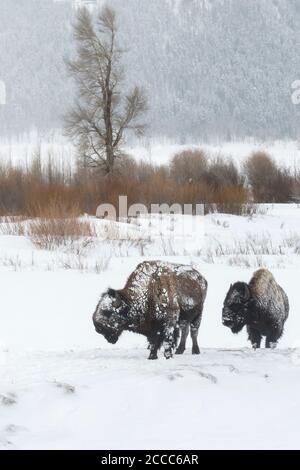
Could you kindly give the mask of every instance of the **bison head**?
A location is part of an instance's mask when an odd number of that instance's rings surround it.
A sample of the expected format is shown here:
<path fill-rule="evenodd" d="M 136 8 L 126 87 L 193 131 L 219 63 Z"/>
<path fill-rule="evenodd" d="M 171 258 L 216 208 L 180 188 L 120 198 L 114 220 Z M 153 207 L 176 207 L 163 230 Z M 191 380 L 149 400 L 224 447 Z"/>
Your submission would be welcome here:
<path fill-rule="evenodd" d="M 115 344 L 126 327 L 128 320 L 127 314 L 128 314 L 130 306 L 128 300 L 119 292 L 112 289 L 107 289 L 109 290 L 102 295 L 95 312 L 93 316 L 93 322 L 97 333 L 102 334 L 109 343 Z"/>
<path fill-rule="evenodd" d="M 248 311 L 250 296 L 250 290 L 248 284 L 242 282 L 238 282 L 233 285 L 231 285 L 225 299 L 222 314 L 222 319 L 223 325 L 230 328 L 233 333 L 239 333 L 247 323 L 248 319 Z"/>

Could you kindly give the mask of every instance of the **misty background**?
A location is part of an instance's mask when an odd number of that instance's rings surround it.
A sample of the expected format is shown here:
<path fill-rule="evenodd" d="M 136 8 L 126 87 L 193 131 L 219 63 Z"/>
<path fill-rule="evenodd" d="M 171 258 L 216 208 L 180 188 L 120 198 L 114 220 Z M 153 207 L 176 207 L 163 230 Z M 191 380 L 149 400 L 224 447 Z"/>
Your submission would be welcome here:
<path fill-rule="evenodd" d="M 202 141 L 212 142 L 216 139 L 233 140 L 253 137 L 260 139 L 299 138 L 300 107 L 291 103 L 291 84 L 300 77 L 300 4 L 298 0 L 109 0 L 105 3 L 115 8 L 119 14 L 120 34 L 120 45 L 127 50 L 124 64 L 129 84 L 143 86 L 147 92 L 149 103 L 147 136 L 151 139 L 167 138 L 180 144 Z M 66 73 L 64 58 L 72 52 L 72 24 L 76 12 L 73 0 L 0 0 L 0 79 L 6 84 L 6 105 L 0 105 L 0 137 L 16 135 L 36 129 L 41 132 L 49 132 L 62 128 L 62 117 L 74 100 L 74 85 Z"/>

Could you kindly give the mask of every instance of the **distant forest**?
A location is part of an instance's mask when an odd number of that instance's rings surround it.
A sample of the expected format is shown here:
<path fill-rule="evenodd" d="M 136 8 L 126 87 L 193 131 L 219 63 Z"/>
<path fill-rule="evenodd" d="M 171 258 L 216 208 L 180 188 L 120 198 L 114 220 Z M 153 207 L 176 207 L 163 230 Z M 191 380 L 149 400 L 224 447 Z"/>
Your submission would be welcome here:
<path fill-rule="evenodd" d="M 125 65 L 128 81 L 142 85 L 147 92 L 150 106 L 147 118 L 149 126 L 147 131 L 149 138 L 159 139 L 165 137 L 180 143 L 196 141 L 211 141 L 217 138 L 227 140 L 252 136 L 260 139 L 271 138 L 299 138 L 300 107 L 291 103 L 291 83 L 300 78 L 300 0 L 110 0 L 106 2 L 119 12 L 121 46 L 127 50 Z M 0 107 L 0 136 L 22 133 L 37 127 L 41 132 L 62 128 L 62 116 L 74 99 L 74 85 L 66 73 L 63 58 L 73 52 L 71 24 L 75 13 L 71 1 L 35 0 L 6 0 L 1 2 L 0 27 L 0 79 L 6 83 L 7 104 Z"/>

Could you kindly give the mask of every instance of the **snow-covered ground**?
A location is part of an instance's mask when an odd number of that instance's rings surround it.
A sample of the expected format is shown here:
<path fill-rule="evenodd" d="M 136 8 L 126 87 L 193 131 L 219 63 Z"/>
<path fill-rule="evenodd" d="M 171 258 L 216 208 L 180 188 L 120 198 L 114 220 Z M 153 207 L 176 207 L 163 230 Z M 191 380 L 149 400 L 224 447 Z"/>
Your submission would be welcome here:
<path fill-rule="evenodd" d="M 0 449 L 48 449 L 205 448 L 299 448 L 298 423 L 300 416 L 300 319 L 299 315 L 300 223 L 300 208 L 295 205 L 262 206 L 254 217 L 243 217 L 215 214 L 200 217 L 193 223 L 187 218 L 189 236 L 184 238 L 175 228 L 182 223 L 183 217 L 155 218 L 135 221 L 124 238 L 125 225 L 92 219 L 97 228 L 98 237 L 81 246 L 80 241 L 51 251 L 37 249 L 28 236 L 0 235 L 0 274 L 1 296 L 0 327 Z M 202 354 L 193 357 L 189 348 L 184 355 L 166 361 L 161 354 L 158 361 L 147 361 L 146 339 L 126 333 L 114 347 L 94 332 L 91 317 L 101 292 L 109 286 L 119 288 L 123 286 L 128 275 L 141 260 L 155 258 L 192 264 L 207 278 L 209 286 L 199 338 Z M 221 313 L 223 301 L 230 284 L 237 280 L 249 280 L 253 270 L 260 266 L 269 267 L 289 295 L 291 310 L 285 333 L 277 350 L 251 351 L 244 332 L 235 336 L 221 324 Z"/>
<path fill-rule="evenodd" d="M 7 355 L 7 372 L 1 382 L 1 388 L 6 390 L 1 405 L 1 447 L 21 449 L 137 449 L 141 448 L 162 449 L 229 449 L 274 449 L 299 448 L 298 424 L 300 399 L 299 362 L 292 359 L 298 355 L 294 350 L 284 349 L 270 352 L 265 350 L 253 352 L 246 349 L 204 349 L 200 357 L 191 356 L 189 350 L 185 355 L 169 361 L 147 361 L 145 350 L 132 347 L 119 347 L 113 350 L 91 349 L 83 351 L 72 350 L 48 353 L 41 351 L 29 353 Z"/>

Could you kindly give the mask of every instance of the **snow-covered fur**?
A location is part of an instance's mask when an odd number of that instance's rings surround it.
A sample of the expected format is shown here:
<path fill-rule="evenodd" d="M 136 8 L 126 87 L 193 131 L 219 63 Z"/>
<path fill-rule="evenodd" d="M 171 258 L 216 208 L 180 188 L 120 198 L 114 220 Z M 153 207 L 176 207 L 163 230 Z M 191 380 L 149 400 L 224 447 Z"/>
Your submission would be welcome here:
<path fill-rule="evenodd" d="M 271 272 L 265 269 L 261 269 L 255 272 L 249 283 L 237 282 L 231 286 L 225 299 L 222 316 L 223 324 L 231 329 L 233 333 L 239 333 L 246 324 L 250 342 L 251 342 L 254 348 L 259 348 L 261 343 L 262 336 L 266 336 L 266 348 L 276 347 L 278 341 L 283 333 L 285 321 L 287 320 L 289 312 L 289 305 L 288 298 L 285 292 L 276 282 Z"/>
<path fill-rule="evenodd" d="M 201 322 L 202 312 L 207 290 L 207 282 L 199 272 L 189 266 L 180 265 L 157 261 L 151 261 L 140 263 L 129 277 L 123 290 L 108 289 L 102 296 L 93 315 L 93 321 L 97 332 L 101 334 L 111 343 L 116 343 L 121 333 L 125 330 L 141 334 L 148 338 L 150 353 L 149 359 L 157 359 L 157 351 L 163 346 L 166 359 L 172 357 L 179 335 L 179 328 L 181 327 L 182 332 L 180 345 L 176 352 L 180 354 L 184 352 L 187 337 L 190 327 L 193 344 L 192 353 L 197 354 L 201 353 L 197 342 L 198 330 Z"/>

